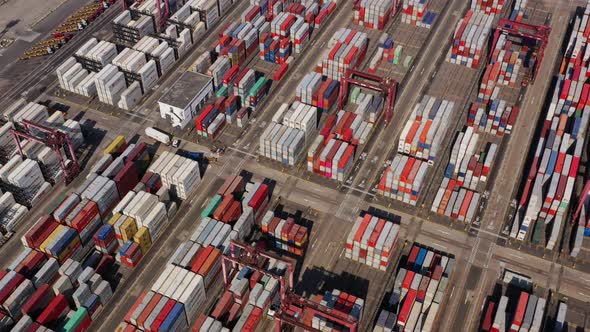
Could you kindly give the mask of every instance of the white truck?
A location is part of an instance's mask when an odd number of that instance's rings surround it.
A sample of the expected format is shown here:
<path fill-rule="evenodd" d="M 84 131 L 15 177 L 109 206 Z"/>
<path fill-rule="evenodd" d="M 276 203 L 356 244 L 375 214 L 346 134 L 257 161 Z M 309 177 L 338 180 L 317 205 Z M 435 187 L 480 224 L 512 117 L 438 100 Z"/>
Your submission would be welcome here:
<path fill-rule="evenodd" d="M 157 128 L 151 127 L 147 127 L 145 130 L 145 134 L 149 137 L 155 140 L 164 144 L 169 145 L 172 141 L 172 135 L 169 134 Z"/>

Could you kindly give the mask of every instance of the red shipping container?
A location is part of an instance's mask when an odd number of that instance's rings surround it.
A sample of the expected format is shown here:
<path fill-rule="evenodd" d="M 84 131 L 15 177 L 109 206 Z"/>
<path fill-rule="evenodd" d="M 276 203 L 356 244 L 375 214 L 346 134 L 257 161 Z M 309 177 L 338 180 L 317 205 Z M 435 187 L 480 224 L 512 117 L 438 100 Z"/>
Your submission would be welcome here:
<path fill-rule="evenodd" d="M 119 197 L 123 197 L 138 184 L 139 180 L 139 175 L 136 166 L 130 159 L 113 179 L 117 187 L 118 193 L 119 193 Z"/>
<path fill-rule="evenodd" d="M 137 319 L 137 324 L 139 328 L 144 330 L 146 329 L 144 325 L 147 319 L 153 310 L 161 299 L 163 295 L 159 294 L 160 293 L 155 293 L 155 294 L 142 312 Z"/>
<path fill-rule="evenodd" d="M 177 302 L 171 299 L 169 299 L 164 306 L 150 327 L 151 332 L 152 331 L 158 331 L 161 325 L 164 321 L 168 315 L 169 311 L 170 312 Z"/>
<path fill-rule="evenodd" d="M 201 327 L 204 323 L 206 320 L 208 316 L 204 315 L 205 314 L 200 314 L 196 322 L 195 323 L 192 327 L 192 331 L 195 332 L 199 332 Z"/>
<path fill-rule="evenodd" d="M 60 319 L 65 316 L 70 309 L 66 298 L 64 294 L 59 294 L 51 300 L 49 304 L 41 314 L 37 320 L 38 323 L 44 326 L 50 327 L 54 325 Z"/>
<path fill-rule="evenodd" d="M 47 284 L 43 284 L 36 290 L 22 307 L 21 311 L 23 315 L 28 315 L 34 320 L 40 315 L 54 297 L 54 293 L 52 288 Z"/>
<path fill-rule="evenodd" d="M 15 270 L 17 273 L 21 274 L 30 279 L 42 268 L 43 264 L 47 261 L 47 257 L 42 253 L 38 251 L 33 250 L 27 257 Z"/>
<path fill-rule="evenodd" d="M 146 293 L 144 291 L 139 297 L 128 312 L 127 313 L 124 318 L 124 321 L 130 323 L 128 324 L 132 324 L 131 321 L 131 317 L 133 313 L 134 313 L 142 302 L 144 298 L 146 295 Z"/>
<path fill-rule="evenodd" d="M 217 303 L 210 316 L 218 320 L 229 311 L 234 302 L 232 293 L 228 290 L 226 290 L 220 299 Z"/>
<path fill-rule="evenodd" d="M 24 239 L 26 241 L 25 245 L 31 248 L 37 249 L 53 231 L 57 228 L 58 224 L 51 215 L 46 215 L 39 218 L 32 228 L 25 234 Z"/>
<path fill-rule="evenodd" d="M 198 273 L 201 268 L 213 250 L 214 249 L 211 245 L 207 247 L 202 249 L 198 251 L 198 252 L 195 256 L 191 265 L 191 269 L 190 270 L 195 273 Z"/>
<path fill-rule="evenodd" d="M 255 210 L 259 209 L 262 205 L 264 201 L 264 200 L 268 198 L 268 187 L 266 184 L 262 184 L 259 188 L 258 190 L 253 196 L 249 203 L 249 206 L 253 208 Z"/>
<path fill-rule="evenodd" d="M 79 232 L 82 232 L 94 218 L 99 214 L 98 205 L 92 201 L 88 201 L 88 203 L 77 216 L 73 219 L 72 223 L 72 227 Z"/>
<path fill-rule="evenodd" d="M 399 313 L 398 318 L 398 324 L 402 326 L 405 326 L 416 298 L 416 291 L 414 290 L 409 290 L 404 300 L 404 302 Z"/>
<path fill-rule="evenodd" d="M 255 332 L 258 325 L 262 315 L 262 311 L 259 307 L 254 307 L 244 326 L 242 330 L 244 332 Z"/>

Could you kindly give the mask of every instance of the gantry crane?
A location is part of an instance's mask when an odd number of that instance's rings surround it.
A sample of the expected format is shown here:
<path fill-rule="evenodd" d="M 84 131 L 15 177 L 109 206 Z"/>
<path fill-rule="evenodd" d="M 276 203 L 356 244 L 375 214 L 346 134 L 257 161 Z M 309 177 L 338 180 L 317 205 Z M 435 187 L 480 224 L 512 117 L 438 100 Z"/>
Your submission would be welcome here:
<path fill-rule="evenodd" d="M 533 25 L 512 21 L 505 19 L 501 19 L 498 24 L 494 35 L 494 39 L 492 45 L 492 50 L 494 49 L 499 38 L 500 34 L 514 35 L 526 39 L 532 39 L 541 43 L 537 59 L 535 62 L 532 74 L 531 81 L 534 81 L 541 63 L 544 55 L 545 47 L 547 46 L 551 28 L 547 26 L 537 25 Z M 529 82 L 523 82 L 523 84 L 527 84 Z"/>
<path fill-rule="evenodd" d="M 222 256 L 222 267 L 224 282 L 226 289 L 237 272 L 239 265 L 248 267 L 250 269 L 275 278 L 279 280 L 281 305 L 274 315 L 275 323 L 275 331 L 279 332 L 283 329 L 283 324 L 304 329 L 306 331 L 321 332 L 304 321 L 304 314 L 319 315 L 329 320 L 337 323 L 349 329 L 350 332 L 356 332 L 358 324 L 357 320 L 336 310 L 332 310 L 317 303 L 302 297 L 293 293 L 293 273 L 294 271 L 293 262 L 284 259 L 275 255 L 237 241 L 233 240 L 230 243 L 229 256 L 225 255 Z M 287 268 L 287 272 L 284 276 L 265 269 L 264 266 L 268 259 L 273 259 L 285 264 Z M 227 271 L 227 262 L 233 267 L 232 271 Z"/>
<path fill-rule="evenodd" d="M 386 119 L 385 120 L 385 125 L 388 125 L 392 118 L 396 96 L 397 86 L 397 82 L 391 78 L 384 78 L 353 69 L 347 69 L 341 79 L 341 87 L 339 93 L 338 106 L 340 110 L 344 108 L 344 105 L 348 97 L 349 85 L 355 85 L 375 91 L 386 95 L 385 108 Z M 377 83 L 371 83 L 355 79 L 355 77 L 359 77 L 365 80 L 375 82 Z"/>
<path fill-rule="evenodd" d="M 50 148 L 57 155 L 62 171 L 63 171 L 66 184 L 69 184 L 80 172 L 80 167 L 70 140 L 70 136 L 57 130 L 26 120 L 22 120 L 21 124 L 23 128 L 23 130 L 11 129 L 12 134 L 17 146 L 20 155 L 24 157 L 20 139 L 22 138 L 42 144 Z M 62 154 L 62 149 L 69 154 L 70 163 L 66 163 Z"/>

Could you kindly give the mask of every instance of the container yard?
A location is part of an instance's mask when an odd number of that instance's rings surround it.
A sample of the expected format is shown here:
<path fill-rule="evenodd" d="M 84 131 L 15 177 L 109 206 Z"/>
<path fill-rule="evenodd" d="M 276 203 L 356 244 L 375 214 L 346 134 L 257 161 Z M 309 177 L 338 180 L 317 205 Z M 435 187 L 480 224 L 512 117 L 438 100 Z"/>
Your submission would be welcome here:
<path fill-rule="evenodd" d="M 138 1 L 43 4 L 49 13 L 38 22 L 15 14 L 14 0 L 2 5 L 1 21 L 24 20 L 7 27 L 0 45 L 0 234 L 0 265 L 0 330 L 27 331 L 269 331 L 274 329 L 366 331 L 557 330 L 586 328 L 590 297 L 588 249 L 586 126 L 586 32 L 590 5 L 583 0 L 550 2 L 539 0 L 358 0 L 244 0 Z"/>
<path fill-rule="evenodd" d="M 540 246 L 549 251 L 559 248 L 565 225 L 568 221 L 569 204 L 572 197 L 584 146 L 587 121 L 583 111 L 586 104 L 584 82 L 579 80 L 578 72 L 585 70 L 583 65 L 576 64 L 576 59 L 579 55 L 579 47 L 583 46 L 585 42 L 576 40 L 585 28 L 581 20 L 589 14 L 584 13 L 574 19 L 572 31 L 564 42 L 568 51 L 561 59 L 561 68 L 553 89 L 549 90 L 547 97 L 548 103 L 538 124 L 539 128 L 536 144 L 531 145 L 529 163 L 529 171 L 523 174 L 522 185 L 517 198 L 519 201 L 513 218 L 508 221 L 509 236 L 519 242 L 529 243 L 534 246 Z M 566 122 L 572 122 L 572 127 L 565 127 Z M 543 183 L 547 183 L 548 189 L 543 191 Z"/>

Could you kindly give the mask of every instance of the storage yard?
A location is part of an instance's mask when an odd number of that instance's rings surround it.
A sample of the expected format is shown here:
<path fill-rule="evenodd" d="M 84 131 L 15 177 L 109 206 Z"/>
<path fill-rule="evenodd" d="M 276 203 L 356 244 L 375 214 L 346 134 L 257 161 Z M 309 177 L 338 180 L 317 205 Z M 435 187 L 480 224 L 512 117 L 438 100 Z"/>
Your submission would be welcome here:
<path fill-rule="evenodd" d="M 15 72 L 0 101 L 0 250 L 9 254 L 0 256 L 0 331 L 270 331 L 276 329 L 306 331 L 560 331 L 590 329 L 590 243 L 588 159 L 588 44 L 590 3 L 532 0 L 359 0 L 257 0 L 123 1 L 88 1 L 75 8 L 69 4 L 58 10 L 63 23 L 52 18 L 43 26 L 53 34 L 28 51 L 8 43 L 5 73 Z"/>

